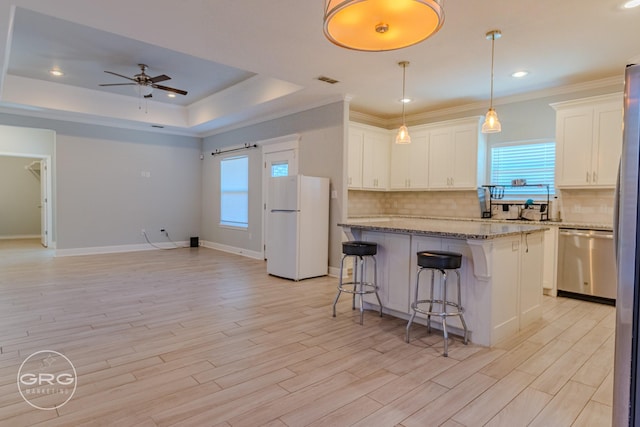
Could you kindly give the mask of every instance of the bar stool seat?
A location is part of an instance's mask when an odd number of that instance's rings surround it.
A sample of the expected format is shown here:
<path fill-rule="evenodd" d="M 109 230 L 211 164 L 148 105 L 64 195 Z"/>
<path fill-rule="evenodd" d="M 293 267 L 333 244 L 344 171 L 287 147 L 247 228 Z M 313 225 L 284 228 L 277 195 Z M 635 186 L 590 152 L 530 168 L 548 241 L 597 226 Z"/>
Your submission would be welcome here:
<path fill-rule="evenodd" d="M 343 256 L 341 261 L 338 291 L 333 304 L 333 317 L 336 317 L 336 305 L 342 292 L 353 294 L 352 309 L 355 309 L 356 295 L 359 295 L 360 320 L 360 324 L 363 325 L 364 306 L 363 297 L 367 294 L 375 294 L 379 304 L 381 318 L 383 307 L 378 293 L 376 256 L 378 246 L 376 242 L 358 241 L 343 242 L 342 247 Z M 353 274 L 352 281 L 343 281 L 344 269 L 344 261 L 349 257 L 353 257 Z M 365 272 L 365 263 L 368 258 L 374 262 L 374 276 L 373 281 L 366 281 Z"/>
<path fill-rule="evenodd" d="M 464 330 L 464 334 L 463 338 L 464 344 L 468 344 L 468 330 L 463 316 L 464 310 L 461 302 L 460 287 L 460 276 L 459 269 L 461 266 L 462 255 L 460 253 L 443 251 L 422 251 L 417 253 L 417 260 L 418 268 L 415 287 L 414 300 L 411 304 L 412 313 L 406 328 L 406 342 L 410 343 L 410 329 L 417 313 L 423 314 L 427 316 L 427 330 L 430 331 L 431 316 L 440 316 L 442 323 L 442 327 L 444 338 L 444 347 L 443 356 L 448 357 L 448 334 L 446 321 L 448 317 L 455 316 L 459 316 L 461 322 Z M 419 299 L 419 293 L 420 275 L 425 270 L 431 271 L 431 276 L 430 295 L 428 299 Z M 457 301 L 451 301 L 447 299 L 447 271 L 454 271 L 457 277 Z M 442 275 L 441 286 L 441 299 L 435 299 L 434 294 L 435 271 L 437 271 Z M 439 305 L 440 311 L 434 311 L 434 304 Z M 455 309 L 449 312 L 448 307 Z"/>

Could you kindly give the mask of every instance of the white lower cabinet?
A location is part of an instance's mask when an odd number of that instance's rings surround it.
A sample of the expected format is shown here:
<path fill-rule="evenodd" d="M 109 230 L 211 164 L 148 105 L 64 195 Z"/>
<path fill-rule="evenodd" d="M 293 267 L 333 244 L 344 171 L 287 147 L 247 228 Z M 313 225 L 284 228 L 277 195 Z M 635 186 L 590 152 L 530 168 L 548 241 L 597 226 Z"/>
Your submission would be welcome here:
<path fill-rule="evenodd" d="M 545 294 L 556 297 L 557 293 L 557 262 L 558 252 L 558 226 L 550 226 L 550 229 L 544 233 L 544 246 L 543 289 Z"/>
<path fill-rule="evenodd" d="M 542 317 L 542 287 L 544 252 L 543 233 L 520 234 L 485 240 L 441 238 L 409 234 L 362 230 L 354 238 L 378 243 L 377 261 L 379 294 L 386 313 L 408 320 L 411 313 L 410 304 L 413 299 L 417 273 L 417 252 L 425 250 L 441 250 L 461 253 L 463 257 L 460 271 L 462 304 L 465 310 L 464 315 L 470 334 L 471 341 L 481 345 L 489 346 L 516 334 Z M 421 275 L 421 281 L 419 299 L 428 299 L 431 271 L 424 271 Z M 453 334 L 462 334 L 462 324 L 457 316 L 447 318 L 447 324 Z M 457 300 L 456 278 L 454 273 L 450 273 L 447 294 L 448 299 Z M 365 295 L 365 301 L 370 308 L 379 306 L 374 294 Z M 437 275 L 434 292 L 436 299 L 441 299 L 439 282 L 441 278 Z M 373 263 L 368 262 L 366 267 L 368 280 L 373 280 Z M 418 314 L 415 329 L 425 322 L 425 316 Z M 436 316 L 432 316 L 432 325 L 437 329 L 441 320 Z"/>
<path fill-rule="evenodd" d="M 378 252 L 376 256 L 377 261 L 379 294 L 384 308 L 405 313 L 409 311 L 409 263 L 411 258 L 410 251 L 410 235 L 372 232 L 363 232 L 362 240 L 378 243 Z M 374 294 L 365 295 L 365 301 L 377 306 L 378 303 Z M 367 263 L 367 277 L 369 281 L 373 277 L 373 263 Z"/>

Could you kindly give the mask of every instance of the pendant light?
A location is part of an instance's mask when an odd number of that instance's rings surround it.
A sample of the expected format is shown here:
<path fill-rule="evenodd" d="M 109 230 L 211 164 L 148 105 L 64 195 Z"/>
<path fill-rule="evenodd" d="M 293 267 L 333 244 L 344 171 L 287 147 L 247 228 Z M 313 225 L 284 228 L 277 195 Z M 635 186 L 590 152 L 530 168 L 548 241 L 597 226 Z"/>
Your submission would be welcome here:
<path fill-rule="evenodd" d="M 406 67 L 409 65 L 409 61 L 402 61 L 397 64 L 403 68 L 402 100 L 401 98 L 402 106 L 402 124 L 400 127 L 396 136 L 395 143 L 398 144 L 411 144 L 411 139 L 407 127 L 405 123 L 405 103 L 407 103 L 407 99 L 405 95 Z"/>
<path fill-rule="evenodd" d="M 365 51 L 385 51 L 403 48 L 419 43 L 437 32 L 444 23 L 444 11 L 442 7 L 442 0 L 325 0 L 323 31 L 328 40 L 339 46 L 351 49 Z"/>
<path fill-rule="evenodd" d="M 493 94 L 494 72 L 494 46 L 495 40 L 500 38 L 502 36 L 500 30 L 493 30 L 486 33 L 486 38 L 492 42 L 491 65 L 490 108 L 486 114 L 485 121 L 482 126 L 482 133 L 494 133 L 501 132 L 501 126 L 496 112 L 493 108 Z"/>

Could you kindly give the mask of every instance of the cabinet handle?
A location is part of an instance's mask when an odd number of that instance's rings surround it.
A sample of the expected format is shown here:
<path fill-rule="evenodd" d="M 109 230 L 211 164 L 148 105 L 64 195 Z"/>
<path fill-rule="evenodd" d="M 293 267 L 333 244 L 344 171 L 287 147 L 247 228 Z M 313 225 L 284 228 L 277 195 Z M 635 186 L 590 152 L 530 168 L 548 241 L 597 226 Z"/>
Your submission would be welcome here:
<path fill-rule="evenodd" d="M 590 181 L 590 174 L 588 170 L 586 173 L 586 182 L 589 183 Z"/>
<path fill-rule="evenodd" d="M 352 177 L 349 177 L 349 185 L 352 185 Z"/>
<path fill-rule="evenodd" d="M 454 179 L 455 178 L 451 177 L 451 186 L 454 186 Z"/>
<path fill-rule="evenodd" d="M 592 181 L 594 184 L 597 183 L 597 177 L 596 172 L 593 172 L 592 175 L 593 175 L 592 177 Z"/>

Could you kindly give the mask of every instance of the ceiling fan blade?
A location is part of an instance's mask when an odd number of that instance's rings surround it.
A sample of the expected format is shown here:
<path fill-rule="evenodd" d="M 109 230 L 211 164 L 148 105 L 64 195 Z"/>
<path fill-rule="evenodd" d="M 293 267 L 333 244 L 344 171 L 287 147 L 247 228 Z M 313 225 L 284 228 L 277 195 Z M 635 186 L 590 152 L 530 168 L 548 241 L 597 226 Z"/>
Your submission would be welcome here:
<path fill-rule="evenodd" d="M 156 83 L 172 79 L 168 76 L 163 74 L 149 79 L 150 82 L 152 83 Z"/>
<path fill-rule="evenodd" d="M 115 86 L 132 85 L 137 85 L 137 83 L 116 83 L 114 84 L 99 84 L 99 86 Z"/>
<path fill-rule="evenodd" d="M 136 80 L 130 77 L 119 74 L 114 72 L 104 70 L 106 71 L 103 72 L 110 74 L 127 79 L 132 81 L 137 82 Z"/>
<path fill-rule="evenodd" d="M 187 95 L 188 92 L 183 90 L 173 88 L 165 86 L 154 84 L 152 84 L 152 87 L 158 89 L 166 91 L 171 92 L 182 95 Z"/>

